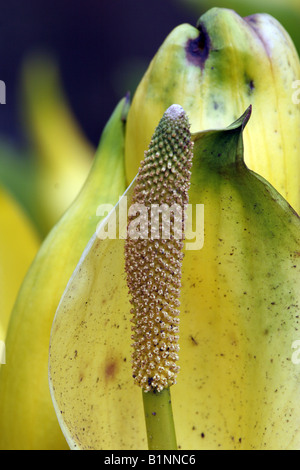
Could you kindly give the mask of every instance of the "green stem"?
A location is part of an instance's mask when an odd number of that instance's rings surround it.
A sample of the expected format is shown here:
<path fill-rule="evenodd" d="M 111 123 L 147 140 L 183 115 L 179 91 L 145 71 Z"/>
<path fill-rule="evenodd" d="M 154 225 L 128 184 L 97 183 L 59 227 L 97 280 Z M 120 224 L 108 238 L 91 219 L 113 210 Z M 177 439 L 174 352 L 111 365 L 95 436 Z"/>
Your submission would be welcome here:
<path fill-rule="evenodd" d="M 143 390 L 143 397 L 144 409 L 148 442 L 148 450 L 177 450 L 176 434 L 174 425 L 170 389 L 166 388 L 160 392 L 155 391 L 145 392 Z"/>

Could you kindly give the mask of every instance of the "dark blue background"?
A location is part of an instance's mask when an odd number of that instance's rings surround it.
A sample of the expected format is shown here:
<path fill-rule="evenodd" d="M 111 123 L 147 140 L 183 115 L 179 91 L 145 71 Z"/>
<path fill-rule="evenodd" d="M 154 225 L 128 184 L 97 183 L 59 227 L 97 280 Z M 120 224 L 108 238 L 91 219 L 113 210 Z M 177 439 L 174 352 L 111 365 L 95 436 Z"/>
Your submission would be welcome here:
<path fill-rule="evenodd" d="M 166 36 L 177 25 L 186 22 L 196 24 L 197 18 L 173 0 L 55 0 L 0 0 L 0 77 L 6 84 L 6 105 L 0 105 L 0 136 L 5 136 L 15 142 L 22 142 L 23 132 L 20 123 L 18 97 L 19 75 L 22 61 L 27 54 L 37 50 L 48 51 L 57 58 L 66 92 L 73 110 L 88 138 L 96 145 L 104 125 L 118 100 L 128 91 L 126 79 L 122 90 L 122 76 L 125 64 L 130 61 L 147 64 L 151 59 Z M 118 74 L 119 80 L 116 86 L 116 79 Z"/>

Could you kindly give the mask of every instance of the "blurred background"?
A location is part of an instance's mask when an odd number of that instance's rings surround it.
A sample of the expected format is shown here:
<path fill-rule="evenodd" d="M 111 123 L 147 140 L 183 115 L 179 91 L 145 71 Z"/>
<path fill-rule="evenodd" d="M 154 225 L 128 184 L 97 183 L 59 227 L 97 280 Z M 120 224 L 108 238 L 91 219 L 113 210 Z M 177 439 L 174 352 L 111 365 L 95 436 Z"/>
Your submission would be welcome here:
<path fill-rule="evenodd" d="M 299 51 L 300 45 L 300 0 L 227 1 L 191 0 L 115 0 L 111 1 L 99 0 L 13 0 L 7 1 L 1 0 L 0 31 L 0 79 L 6 84 L 6 104 L 0 104 L 0 186 L 11 192 L 35 224 L 42 237 L 44 237 L 74 197 L 84 180 L 104 126 L 118 101 L 129 91 L 132 97 L 137 85 L 152 58 L 167 35 L 177 25 L 187 22 L 195 25 L 199 16 L 213 6 L 233 8 L 242 16 L 260 12 L 268 12 L 277 18 L 290 33 Z M 74 189 L 64 199 L 63 188 L 72 158 L 81 160 L 80 178 L 74 177 Z M 56 187 L 57 201 L 51 194 L 51 185 Z M 49 187 L 49 200 L 41 193 Z M 62 180 L 55 180 L 60 171 Z M 61 164 L 66 159 L 66 165 Z"/>

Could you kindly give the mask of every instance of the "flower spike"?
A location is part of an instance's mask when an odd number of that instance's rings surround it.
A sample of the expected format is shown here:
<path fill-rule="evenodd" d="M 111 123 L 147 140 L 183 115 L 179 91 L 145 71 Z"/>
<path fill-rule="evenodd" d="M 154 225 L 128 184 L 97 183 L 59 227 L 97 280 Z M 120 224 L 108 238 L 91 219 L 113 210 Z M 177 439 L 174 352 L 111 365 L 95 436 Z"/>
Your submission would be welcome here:
<path fill-rule="evenodd" d="M 135 206 L 142 215 L 140 224 L 144 229 L 138 232 L 129 229 L 136 219 L 134 215 L 128 216 L 128 235 L 125 247 L 125 265 L 129 290 L 131 295 L 133 331 L 133 350 L 132 359 L 134 380 L 145 391 L 161 391 L 175 383 L 179 368 L 177 364 L 179 347 L 179 300 L 181 284 L 181 268 L 183 256 L 185 207 L 188 203 L 188 191 L 190 184 L 193 142 L 191 142 L 190 127 L 185 111 L 178 105 L 172 105 L 164 114 L 155 131 L 138 174 L 131 207 Z"/>

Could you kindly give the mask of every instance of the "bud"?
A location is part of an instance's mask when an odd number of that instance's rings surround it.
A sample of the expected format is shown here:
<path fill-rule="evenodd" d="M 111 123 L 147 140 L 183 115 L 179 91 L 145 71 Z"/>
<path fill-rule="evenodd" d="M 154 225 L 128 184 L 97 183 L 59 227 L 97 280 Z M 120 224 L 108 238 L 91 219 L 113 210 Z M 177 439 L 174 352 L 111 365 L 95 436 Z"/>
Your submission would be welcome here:
<path fill-rule="evenodd" d="M 230 9 L 212 8 L 199 19 L 196 27 L 186 24 L 176 27 L 167 37 L 151 62 L 137 89 L 128 115 L 125 153 L 127 181 L 131 181 L 137 173 L 143 151 L 151 138 L 156 124 L 166 108 L 173 103 L 178 103 L 184 108 L 189 118 L 192 133 L 208 129 L 218 129 L 226 127 L 234 121 L 252 104 L 253 117 L 244 134 L 245 160 L 248 167 L 269 181 L 293 207 L 296 211 L 300 211 L 300 106 L 294 103 L 293 96 L 295 92 L 292 86 L 300 77 L 300 62 L 295 48 L 287 32 L 274 18 L 266 14 L 258 14 L 243 18 Z"/>

